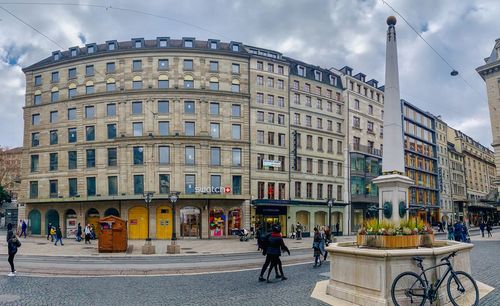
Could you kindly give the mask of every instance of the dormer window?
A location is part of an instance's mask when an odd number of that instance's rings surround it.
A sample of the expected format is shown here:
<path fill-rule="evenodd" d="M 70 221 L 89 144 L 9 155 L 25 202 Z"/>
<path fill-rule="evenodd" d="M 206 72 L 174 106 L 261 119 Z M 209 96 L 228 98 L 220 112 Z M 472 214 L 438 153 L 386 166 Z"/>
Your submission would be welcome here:
<path fill-rule="evenodd" d="M 184 47 L 189 48 L 193 48 L 194 44 L 193 40 L 189 39 L 190 40 L 185 40 L 184 43 Z"/>
<path fill-rule="evenodd" d="M 161 48 L 165 48 L 169 46 L 168 45 L 169 37 L 157 37 L 157 47 Z"/>
<path fill-rule="evenodd" d="M 112 51 L 116 50 L 116 46 L 115 42 L 111 42 L 109 43 L 108 44 L 108 51 Z"/>
<path fill-rule="evenodd" d="M 299 76 L 305 76 L 305 68 L 301 66 L 298 66 L 298 72 Z"/>
<path fill-rule="evenodd" d="M 337 78 L 334 76 L 330 75 L 329 77 L 330 85 L 335 86 L 337 85 Z"/>
<path fill-rule="evenodd" d="M 210 48 L 213 49 L 217 49 L 217 42 L 210 42 Z"/>
<path fill-rule="evenodd" d="M 240 51 L 240 46 L 237 44 L 233 44 L 231 48 L 233 50 L 231 51 L 238 52 Z"/>
<path fill-rule="evenodd" d="M 134 43 L 134 47 L 137 48 L 142 48 L 142 41 L 140 40 L 135 40 Z"/>
<path fill-rule="evenodd" d="M 77 56 L 77 49 L 76 48 L 72 48 L 71 50 L 70 48 L 70 53 L 72 57 Z"/>
<path fill-rule="evenodd" d="M 321 77 L 322 75 L 320 71 L 315 70 L 315 80 L 320 81 L 321 81 Z"/>
<path fill-rule="evenodd" d="M 58 61 L 61 57 L 61 53 L 58 51 L 57 51 L 53 53 L 53 59 L 54 61 Z"/>
<path fill-rule="evenodd" d="M 87 49 L 87 53 L 90 54 L 95 53 L 95 47 L 93 46 L 88 46 Z"/>

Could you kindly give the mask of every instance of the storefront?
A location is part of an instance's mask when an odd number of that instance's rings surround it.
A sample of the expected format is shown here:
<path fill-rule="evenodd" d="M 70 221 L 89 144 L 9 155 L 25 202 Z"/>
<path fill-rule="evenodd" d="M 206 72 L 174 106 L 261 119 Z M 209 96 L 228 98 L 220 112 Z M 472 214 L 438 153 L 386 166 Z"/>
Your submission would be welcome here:
<path fill-rule="evenodd" d="M 281 232 L 283 236 L 287 236 L 287 206 L 258 205 L 256 208 L 256 212 L 255 221 L 256 226 L 263 226 L 265 232 L 271 232 L 273 225 L 277 224 L 281 226 Z"/>
<path fill-rule="evenodd" d="M 487 203 L 483 203 L 477 202 L 479 203 L 470 203 L 467 210 L 468 212 L 468 224 L 472 226 L 478 226 L 482 221 L 486 222 L 490 221 L 496 223 L 498 219 L 496 214 L 497 210 L 495 206 Z"/>

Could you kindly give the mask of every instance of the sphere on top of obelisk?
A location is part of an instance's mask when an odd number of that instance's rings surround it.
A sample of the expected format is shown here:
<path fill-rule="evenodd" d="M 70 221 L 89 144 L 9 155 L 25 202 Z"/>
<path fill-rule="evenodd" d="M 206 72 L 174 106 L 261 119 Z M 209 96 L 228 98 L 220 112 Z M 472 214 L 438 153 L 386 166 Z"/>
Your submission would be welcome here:
<path fill-rule="evenodd" d="M 395 25 L 397 21 L 395 16 L 389 16 L 387 19 L 387 25 L 392 26 L 394 26 Z"/>

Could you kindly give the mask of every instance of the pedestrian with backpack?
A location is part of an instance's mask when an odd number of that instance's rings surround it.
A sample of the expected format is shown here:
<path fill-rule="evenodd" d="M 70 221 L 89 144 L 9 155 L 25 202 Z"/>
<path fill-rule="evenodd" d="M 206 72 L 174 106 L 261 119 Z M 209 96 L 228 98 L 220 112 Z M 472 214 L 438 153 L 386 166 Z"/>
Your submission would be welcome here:
<path fill-rule="evenodd" d="M 14 258 L 17 252 L 19 247 L 21 246 L 21 242 L 19 240 L 14 234 L 12 230 L 12 224 L 9 223 L 8 226 L 7 238 L 8 248 L 8 261 L 10 265 L 11 269 L 11 272 L 7 276 L 11 277 L 16 275 L 16 271 L 14 265 Z"/>
<path fill-rule="evenodd" d="M 62 247 L 64 245 L 62 239 L 62 231 L 60 226 L 58 226 L 56 232 L 56 240 L 54 245 L 57 246 L 57 242 L 59 241 Z"/>

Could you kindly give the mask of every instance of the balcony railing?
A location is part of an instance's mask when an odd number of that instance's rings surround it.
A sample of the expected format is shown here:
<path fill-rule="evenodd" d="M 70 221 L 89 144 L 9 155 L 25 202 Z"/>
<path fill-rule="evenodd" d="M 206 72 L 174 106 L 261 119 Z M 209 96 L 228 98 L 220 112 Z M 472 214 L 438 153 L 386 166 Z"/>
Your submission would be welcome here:
<path fill-rule="evenodd" d="M 378 149 L 372 148 L 374 147 L 358 144 L 356 143 L 351 145 L 351 150 L 370 154 L 382 157 L 382 151 Z"/>

